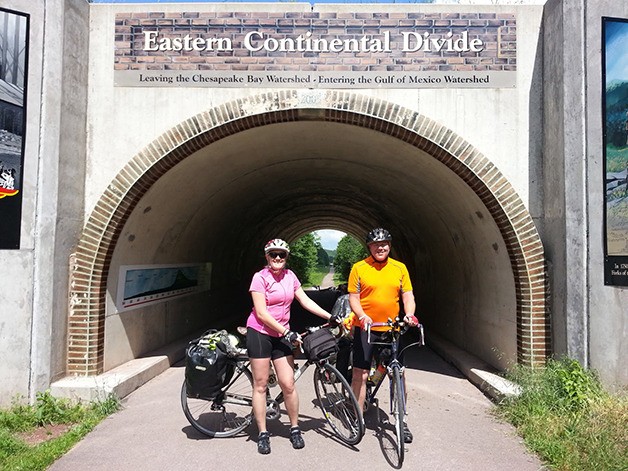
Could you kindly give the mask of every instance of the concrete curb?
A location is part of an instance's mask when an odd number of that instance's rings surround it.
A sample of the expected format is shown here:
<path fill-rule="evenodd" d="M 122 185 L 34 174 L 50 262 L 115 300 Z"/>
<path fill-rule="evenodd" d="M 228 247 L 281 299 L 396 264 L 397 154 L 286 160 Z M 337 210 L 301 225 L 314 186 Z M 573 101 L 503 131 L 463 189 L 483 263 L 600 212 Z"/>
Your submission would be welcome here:
<path fill-rule="evenodd" d="M 511 397 L 520 394 L 521 390 L 520 386 L 498 375 L 498 371 L 487 363 L 463 350 L 436 334 L 430 332 L 426 337 L 426 343 L 440 356 L 453 365 L 477 387 L 495 401 L 499 401 L 507 397 Z"/>
<path fill-rule="evenodd" d="M 119 398 L 123 398 L 155 377 L 162 373 L 185 356 L 185 350 L 189 341 L 200 336 L 203 330 L 195 335 L 179 340 L 140 358 L 134 359 L 100 375 L 94 376 L 68 376 L 51 384 L 50 391 L 53 396 L 68 398 L 72 400 L 90 401 L 103 400 L 110 394 L 114 394 Z"/>

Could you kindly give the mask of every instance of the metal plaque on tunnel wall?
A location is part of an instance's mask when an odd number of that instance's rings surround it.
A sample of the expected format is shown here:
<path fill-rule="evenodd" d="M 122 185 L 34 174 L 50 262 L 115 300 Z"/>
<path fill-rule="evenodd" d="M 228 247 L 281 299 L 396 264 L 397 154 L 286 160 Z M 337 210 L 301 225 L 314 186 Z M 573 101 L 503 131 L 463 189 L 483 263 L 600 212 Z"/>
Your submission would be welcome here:
<path fill-rule="evenodd" d="M 224 12 L 164 12 L 118 13 L 115 17 L 115 44 L 114 85 L 126 87 L 345 88 L 496 88 L 515 87 L 517 42 L 515 13 L 430 12 L 407 11 L 371 12 Z"/>
<path fill-rule="evenodd" d="M 0 249 L 20 249 L 20 241 L 22 205 L 22 194 L 25 128 L 26 124 L 25 107 L 27 69 L 29 16 L 0 8 L 0 49 L 1 53 L 0 68 Z"/>
<path fill-rule="evenodd" d="M 605 195 L 604 214 L 605 284 L 609 285 L 628 286 L 628 54 L 625 49 L 628 42 L 628 19 L 602 18 L 602 50 L 603 78 L 602 109 L 604 136 L 604 157 Z"/>

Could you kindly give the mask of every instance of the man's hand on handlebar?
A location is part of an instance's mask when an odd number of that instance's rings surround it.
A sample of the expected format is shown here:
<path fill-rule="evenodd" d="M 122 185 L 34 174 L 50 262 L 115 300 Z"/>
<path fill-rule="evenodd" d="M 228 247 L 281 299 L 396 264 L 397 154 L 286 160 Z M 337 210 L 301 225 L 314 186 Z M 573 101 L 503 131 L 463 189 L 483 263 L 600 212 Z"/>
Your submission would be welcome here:
<path fill-rule="evenodd" d="M 367 329 L 373 322 L 373 320 L 366 314 L 361 317 L 358 318 L 360 325 L 362 329 Z"/>
<path fill-rule="evenodd" d="M 412 327 L 414 327 L 418 326 L 419 322 L 416 316 L 414 315 L 405 315 L 403 319 L 405 323 Z"/>

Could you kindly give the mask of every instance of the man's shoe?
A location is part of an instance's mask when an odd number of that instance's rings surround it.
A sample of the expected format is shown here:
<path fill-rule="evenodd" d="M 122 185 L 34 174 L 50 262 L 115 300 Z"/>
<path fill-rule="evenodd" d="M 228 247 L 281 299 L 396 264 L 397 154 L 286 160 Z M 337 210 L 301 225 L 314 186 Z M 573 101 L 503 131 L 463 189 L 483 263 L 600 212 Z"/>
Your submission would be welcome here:
<path fill-rule="evenodd" d="M 291 429 L 290 434 L 290 441 L 294 449 L 300 449 L 304 448 L 305 444 L 299 428 L 295 427 Z"/>
<path fill-rule="evenodd" d="M 404 439 L 404 443 L 412 443 L 413 439 L 413 436 L 406 423 L 404 421 L 403 426 L 403 431 Z"/>
<path fill-rule="evenodd" d="M 258 453 L 263 454 L 268 454 L 271 452 L 270 441 L 270 434 L 267 432 L 261 432 L 258 437 L 257 447 L 258 451 Z"/>

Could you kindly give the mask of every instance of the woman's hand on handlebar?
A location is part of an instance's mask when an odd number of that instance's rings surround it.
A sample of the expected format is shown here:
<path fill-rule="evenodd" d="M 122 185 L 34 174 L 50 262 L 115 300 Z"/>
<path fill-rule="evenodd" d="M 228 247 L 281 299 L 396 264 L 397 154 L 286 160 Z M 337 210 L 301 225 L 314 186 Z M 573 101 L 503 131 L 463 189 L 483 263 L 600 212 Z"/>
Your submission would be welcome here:
<path fill-rule="evenodd" d="M 288 343 L 294 346 L 299 346 L 302 342 L 301 336 L 296 332 L 287 330 L 284 334 L 283 336 Z"/>

